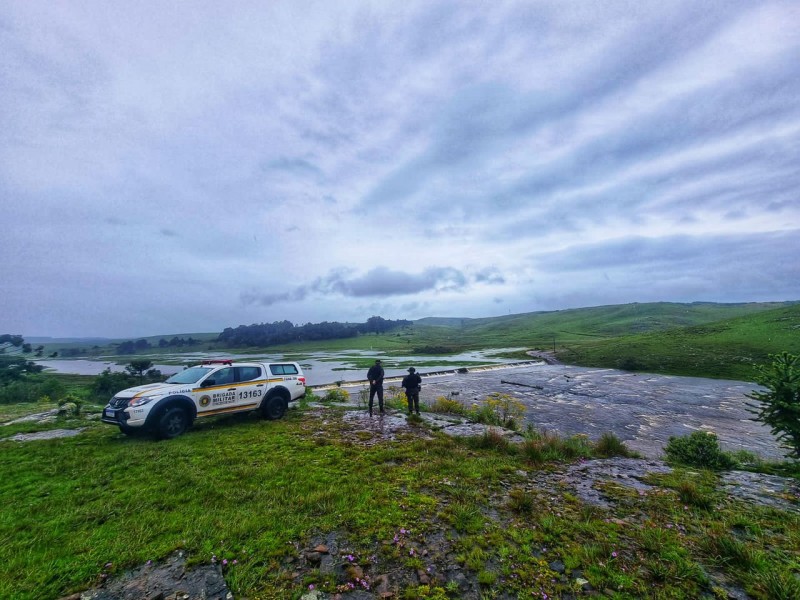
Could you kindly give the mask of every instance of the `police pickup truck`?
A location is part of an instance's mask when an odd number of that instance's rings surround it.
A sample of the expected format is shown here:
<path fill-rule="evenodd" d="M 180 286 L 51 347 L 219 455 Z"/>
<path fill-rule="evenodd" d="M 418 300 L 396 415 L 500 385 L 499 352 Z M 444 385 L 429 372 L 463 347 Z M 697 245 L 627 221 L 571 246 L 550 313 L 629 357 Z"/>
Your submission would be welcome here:
<path fill-rule="evenodd" d="M 163 383 L 153 383 L 126 389 L 116 394 L 104 409 L 101 418 L 102 422 L 118 426 L 122 432 L 129 435 L 141 431 L 152 431 L 159 439 L 171 439 L 184 433 L 197 418 L 237 412 L 257 410 L 267 419 L 281 419 L 290 403 L 304 395 L 306 381 L 299 364 L 292 362 L 262 363 L 252 362 L 233 362 L 229 360 L 214 360 L 188 368 L 172 376 Z"/>

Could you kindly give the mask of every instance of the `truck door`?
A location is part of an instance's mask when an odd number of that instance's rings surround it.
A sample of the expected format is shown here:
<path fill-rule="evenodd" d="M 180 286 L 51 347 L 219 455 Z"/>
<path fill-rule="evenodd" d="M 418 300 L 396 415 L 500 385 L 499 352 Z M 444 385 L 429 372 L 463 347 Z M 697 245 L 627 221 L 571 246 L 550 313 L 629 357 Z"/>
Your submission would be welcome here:
<path fill-rule="evenodd" d="M 231 409 L 235 409 L 238 400 L 235 368 L 229 366 L 220 368 L 208 375 L 203 382 L 202 387 L 199 391 L 197 404 L 198 414 L 212 414 L 226 412 Z"/>
<path fill-rule="evenodd" d="M 235 366 L 237 383 L 236 385 L 237 405 L 242 408 L 252 407 L 254 408 L 260 404 L 266 391 L 267 387 L 266 377 L 261 366 L 257 365 Z"/>

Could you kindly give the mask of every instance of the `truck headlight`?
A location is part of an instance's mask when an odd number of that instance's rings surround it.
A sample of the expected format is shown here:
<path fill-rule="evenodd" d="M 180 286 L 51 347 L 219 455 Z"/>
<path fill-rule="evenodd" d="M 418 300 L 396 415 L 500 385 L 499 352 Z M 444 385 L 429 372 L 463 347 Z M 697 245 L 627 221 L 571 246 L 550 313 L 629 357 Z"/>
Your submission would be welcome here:
<path fill-rule="evenodd" d="M 155 399 L 155 396 L 140 396 L 132 399 L 129 403 L 129 407 L 136 407 L 144 405 L 150 402 Z"/>

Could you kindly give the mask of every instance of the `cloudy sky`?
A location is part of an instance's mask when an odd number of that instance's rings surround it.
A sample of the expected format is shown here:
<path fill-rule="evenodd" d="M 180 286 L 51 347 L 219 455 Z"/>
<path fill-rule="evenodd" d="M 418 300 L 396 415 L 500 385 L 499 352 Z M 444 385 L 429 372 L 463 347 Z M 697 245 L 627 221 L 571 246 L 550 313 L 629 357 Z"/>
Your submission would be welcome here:
<path fill-rule="evenodd" d="M 475 317 L 629 302 L 798 300 L 800 292 L 800 3 L 761 1 L 412 1 L 162 2 L 11 0 L 0 3 L 0 334 L 125 337 L 220 330 L 228 326 L 287 319 L 295 323 L 435 316 Z"/>

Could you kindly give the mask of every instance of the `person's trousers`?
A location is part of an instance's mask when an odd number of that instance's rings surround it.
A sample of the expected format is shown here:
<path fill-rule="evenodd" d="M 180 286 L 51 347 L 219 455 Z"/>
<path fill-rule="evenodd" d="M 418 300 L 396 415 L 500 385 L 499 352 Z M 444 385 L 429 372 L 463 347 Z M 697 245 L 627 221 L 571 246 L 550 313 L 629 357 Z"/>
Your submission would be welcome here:
<path fill-rule="evenodd" d="M 407 397 L 409 414 L 413 412 L 419 413 L 419 392 L 415 392 L 407 391 L 406 393 Z"/>
<path fill-rule="evenodd" d="M 374 398 L 377 393 L 379 404 L 379 408 L 380 412 L 384 412 L 384 404 L 383 385 L 374 385 L 370 384 L 369 401 L 369 411 L 371 416 L 373 409 Z"/>

